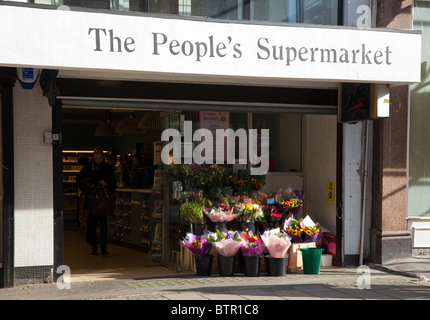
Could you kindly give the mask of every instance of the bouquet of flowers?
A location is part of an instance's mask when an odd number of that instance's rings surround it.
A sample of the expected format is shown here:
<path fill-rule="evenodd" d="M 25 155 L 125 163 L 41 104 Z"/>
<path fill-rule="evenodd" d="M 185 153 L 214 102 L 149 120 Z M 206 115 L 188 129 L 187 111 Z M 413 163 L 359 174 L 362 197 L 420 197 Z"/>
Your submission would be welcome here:
<path fill-rule="evenodd" d="M 291 238 L 291 242 L 294 243 L 303 242 L 303 239 L 301 235 L 303 231 L 300 226 L 298 221 L 297 220 L 293 218 L 288 218 L 284 223 L 284 230 Z"/>
<path fill-rule="evenodd" d="M 246 203 L 238 203 L 236 206 L 237 212 L 241 213 L 238 218 L 241 222 L 250 222 L 260 220 L 263 218 L 263 212 L 260 204 L 256 203 L 248 202 Z"/>
<path fill-rule="evenodd" d="M 240 248 L 243 255 L 246 256 L 261 256 L 266 247 L 262 239 L 258 237 L 258 236 L 251 233 L 246 232 L 242 232 L 241 235 L 242 240 Z"/>
<path fill-rule="evenodd" d="M 228 176 L 226 179 L 227 184 L 237 193 L 249 192 L 249 191 L 253 190 L 257 191 L 261 189 L 265 184 L 265 175 L 251 175 L 248 170 L 239 170 L 237 175 Z"/>
<path fill-rule="evenodd" d="M 226 180 L 227 184 L 231 187 L 234 193 L 238 193 L 240 194 L 246 191 L 248 188 L 249 179 L 244 177 L 233 176 L 229 176 Z"/>
<path fill-rule="evenodd" d="M 242 240 L 238 231 L 229 231 L 225 233 L 221 233 L 218 229 L 216 232 L 209 235 L 208 240 L 212 243 L 216 250 L 219 255 L 226 257 L 231 257 L 235 255 L 238 251 L 241 245 Z"/>
<path fill-rule="evenodd" d="M 263 216 L 262 220 L 263 220 L 268 223 L 274 223 L 280 220 L 283 215 L 278 209 L 279 208 L 275 205 L 269 204 L 263 204 L 262 206 Z"/>
<path fill-rule="evenodd" d="M 320 227 L 318 223 L 314 223 L 310 217 L 306 216 L 300 223 L 301 229 L 302 227 L 302 232 L 303 242 L 315 242 L 319 237 L 321 233 L 320 232 Z"/>
<path fill-rule="evenodd" d="M 288 213 L 297 214 L 303 206 L 303 200 L 304 196 L 303 194 L 303 190 L 294 190 L 294 192 L 290 186 L 286 189 L 279 189 L 275 196 L 276 200 L 276 205 L 280 211 L 284 214 L 290 212 Z"/>
<path fill-rule="evenodd" d="M 282 258 L 286 256 L 289 248 L 291 244 L 290 238 L 285 232 L 281 232 L 280 228 L 276 228 L 278 229 L 266 230 L 261 237 L 265 245 L 268 250 L 271 257 L 278 258 Z"/>
<path fill-rule="evenodd" d="M 182 242 L 184 246 L 185 246 L 192 252 L 196 255 L 201 256 L 205 256 L 209 255 L 209 253 L 212 247 L 212 243 L 208 239 L 208 235 L 196 235 L 189 233 L 187 233 L 187 234 L 183 241 Z"/>
<path fill-rule="evenodd" d="M 250 179 L 250 186 L 252 190 L 261 190 L 265 183 L 265 175 L 261 175 L 263 176 L 251 176 Z"/>
<path fill-rule="evenodd" d="M 285 213 L 289 212 L 296 213 L 297 213 L 299 209 L 303 206 L 303 201 L 297 198 L 292 198 L 290 199 L 278 202 L 279 206 L 278 205 L 278 209 L 280 205 L 280 207 L 282 212 Z"/>
<path fill-rule="evenodd" d="M 227 195 L 221 202 L 214 204 L 208 199 L 208 205 L 203 205 L 202 209 L 212 222 L 229 222 L 233 220 L 242 213 L 239 211 L 234 211 L 235 200 L 229 200 Z"/>

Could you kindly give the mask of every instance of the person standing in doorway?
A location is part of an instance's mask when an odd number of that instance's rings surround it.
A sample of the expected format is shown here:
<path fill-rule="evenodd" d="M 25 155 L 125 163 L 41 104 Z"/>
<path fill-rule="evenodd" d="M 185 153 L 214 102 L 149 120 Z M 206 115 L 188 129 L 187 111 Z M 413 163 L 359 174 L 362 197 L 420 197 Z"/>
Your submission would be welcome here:
<path fill-rule="evenodd" d="M 87 197 L 95 196 L 101 188 L 105 188 L 109 196 L 113 196 L 116 189 L 116 182 L 113 168 L 104 160 L 104 156 L 102 148 L 98 147 L 93 150 L 93 156 L 90 162 L 82 168 L 77 177 L 77 182 L 83 194 Z M 88 208 L 88 215 L 86 235 L 86 239 L 92 248 L 91 255 L 97 255 L 98 251 L 97 225 L 100 229 L 100 247 L 102 255 L 108 255 L 107 246 L 107 214 L 92 214 L 91 208 Z"/>

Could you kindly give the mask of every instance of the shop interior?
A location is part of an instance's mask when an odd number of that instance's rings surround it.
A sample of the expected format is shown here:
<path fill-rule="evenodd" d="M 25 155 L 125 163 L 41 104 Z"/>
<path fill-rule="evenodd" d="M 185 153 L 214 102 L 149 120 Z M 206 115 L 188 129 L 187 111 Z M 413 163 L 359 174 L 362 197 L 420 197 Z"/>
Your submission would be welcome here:
<path fill-rule="evenodd" d="M 165 128 L 179 128 L 182 120 L 192 120 L 194 130 L 203 125 L 199 111 L 178 111 L 139 109 L 111 109 L 99 107 L 65 106 L 62 113 L 64 239 L 64 261 L 76 276 L 104 279 L 108 277 L 127 277 L 140 278 L 151 277 L 157 266 L 165 265 L 167 274 L 172 272 L 177 264 L 179 240 L 189 226 L 179 215 L 179 207 L 170 201 L 172 189 L 168 182 L 167 188 L 159 179 L 158 173 L 165 169 L 159 160 L 161 132 Z M 336 163 L 337 115 L 279 113 L 243 113 L 227 112 L 231 129 L 270 129 L 270 166 L 261 193 L 269 193 L 290 187 L 295 190 L 304 190 L 304 208 L 298 213 L 298 218 L 308 215 L 330 233 L 336 234 L 336 207 L 335 196 L 329 201 L 327 194 L 328 183 L 336 182 Z M 85 214 L 75 180 L 85 158 L 91 158 L 94 147 L 101 147 L 105 152 L 105 158 L 114 168 L 117 180 L 116 213 L 108 221 L 108 246 L 109 256 L 92 256 L 90 247 L 85 240 Z M 139 156 L 138 181 L 131 179 L 133 156 Z M 235 166 L 230 165 L 229 169 L 236 170 Z"/>

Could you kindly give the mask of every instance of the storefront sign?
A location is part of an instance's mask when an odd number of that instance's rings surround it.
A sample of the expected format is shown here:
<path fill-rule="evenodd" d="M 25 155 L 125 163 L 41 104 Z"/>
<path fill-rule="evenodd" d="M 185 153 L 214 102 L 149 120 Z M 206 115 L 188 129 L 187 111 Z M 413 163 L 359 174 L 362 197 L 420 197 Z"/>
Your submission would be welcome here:
<path fill-rule="evenodd" d="M 271 25 L 197 19 L 164 18 L 134 15 L 41 9 L 0 5 L 0 40 L 2 47 L 0 54 L 0 66 L 25 66 L 92 71 L 117 71 L 133 73 L 137 72 L 180 77 L 181 75 L 214 77 L 232 79 L 244 77 L 253 79 L 266 78 L 348 82 L 401 83 L 420 82 L 421 33 L 414 31 L 401 31 L 345 28 L 287 24 Z"/>

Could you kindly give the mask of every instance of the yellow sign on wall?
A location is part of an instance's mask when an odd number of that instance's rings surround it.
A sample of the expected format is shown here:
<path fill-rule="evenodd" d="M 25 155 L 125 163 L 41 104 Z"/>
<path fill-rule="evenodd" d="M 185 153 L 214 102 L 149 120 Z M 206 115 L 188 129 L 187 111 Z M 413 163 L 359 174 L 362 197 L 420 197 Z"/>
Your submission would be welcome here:
<path fill-rule="evenodd" d="M 335 182 L 333 181 L 328 181 L 327 184 L 327 203 L 334 203 L 335 197 Z"/>

